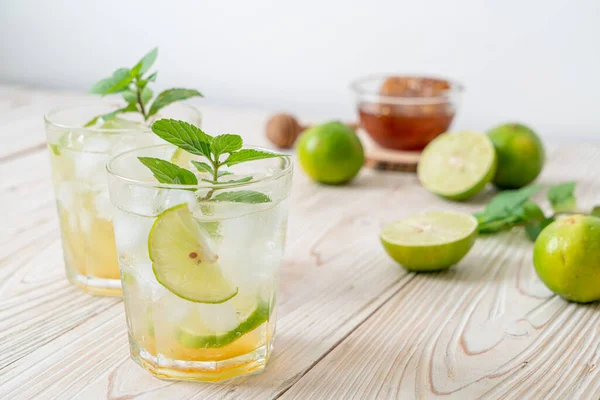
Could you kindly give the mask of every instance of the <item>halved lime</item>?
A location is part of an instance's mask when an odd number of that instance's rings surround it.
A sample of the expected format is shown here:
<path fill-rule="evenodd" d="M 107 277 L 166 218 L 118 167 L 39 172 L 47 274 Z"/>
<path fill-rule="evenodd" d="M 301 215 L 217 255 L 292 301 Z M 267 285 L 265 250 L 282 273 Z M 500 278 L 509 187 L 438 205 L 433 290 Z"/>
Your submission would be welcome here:
<path fill-rule="evenodd" d="M 433 271 L 447 268 L 459 262 L 469 251 L 475 242 L 478 223 L 473 215 L 446 211 L 433 211 L 414 215 L 387 225 L 383 230 L 380 237 L 385 250 L 393 259 L 410 271 Z"/>
<path fill-rule="evenodd" d="M 157 281 L 176 295 L 190 301 L 202 303 L 222 303 L 234 297 L 239 290 L 224 277 L 217 256 L 211 249 L 207 235 L 193 218 L 193 214 L 188 208 L 187 204 L 181 204 L 165 211 L 157 217 L 150 232 L 148 240 L 149 255 L 153 263 L 153 270 Z"/>
<path fill-rule="evenodd" d="M 456 200 L 465 200 L 480 192 L 493 178 L 496 170 L 497 162 L 496 152 L 492 143 L 486 135 L 471 132 L 462 132 L 458 133 L 446 133 L 439 136 L 426 147 L 421 156 L 418 166 L 418 177 L 424 187 L 430 191 L 445 198 Z"/>
<path fill-rule="evenodd" d="M 261 301 L 257 301 L 257 299 L 237 301 L 242 299 L 237 297 L 225 304 L 230 306 L 234 311 L 238 321 L 238 325 L 232 329 L 218 332 L 211 326 L 210 322 L 206 321 L 201 312 L 195 313 L 191 315 L 177 328 L 176 335 L 178 341 L 184 346 L 190 348 L 219 348 L 228 345 L 241 337 L 245 334 L 254 330 L 267 321 L 270 315 L 270 311 L 268 303 Z"/>

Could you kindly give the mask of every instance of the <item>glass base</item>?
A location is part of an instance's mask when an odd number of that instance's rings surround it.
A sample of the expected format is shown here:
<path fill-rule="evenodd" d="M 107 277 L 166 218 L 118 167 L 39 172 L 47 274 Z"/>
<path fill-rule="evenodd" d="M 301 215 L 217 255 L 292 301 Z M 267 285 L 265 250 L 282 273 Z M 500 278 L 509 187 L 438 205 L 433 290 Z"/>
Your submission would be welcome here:
<path fill-rule="evenodd" d="M 135 362 L 158 378 L 166 380 L 182 380 L 206 382 L 220 382 L 247 375 L 258 374 L 264 370 L 272 349 L 272 345 L 264 346 L 256 349 L 250 353 L 226 360 L 207 362 L 173 360 L 160 356 L 156 357 L 145 350 L 140 348 L 130 340 L 130 345 L 131 357 Z"/>
<path fill-rule="evenodd" d="M 120 279 L 107 279 L 81 275 L 80 273 L 71 270 L 67 266 L 67 277 L 70 282 L 84 291 L 93 295 L 122 297 L 122 292 L 121 283 Z"/>

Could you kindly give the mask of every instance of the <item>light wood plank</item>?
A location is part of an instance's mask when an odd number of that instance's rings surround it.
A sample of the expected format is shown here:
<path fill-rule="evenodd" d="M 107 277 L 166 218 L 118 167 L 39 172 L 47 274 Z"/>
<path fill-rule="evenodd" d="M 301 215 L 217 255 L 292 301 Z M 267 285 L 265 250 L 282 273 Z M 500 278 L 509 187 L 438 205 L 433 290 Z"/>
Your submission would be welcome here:
<path fill-rule="evenodd" d="M 414 175 L 365 171 L 351 187 L 325 187 L 310 183 L 301 172 L 295 173 L 286 258 L 282 266 L 276 350 L 264 374 L 218 385 L 169 382 L 156 379 L 129 360 L 124 316 L 120 300 L 88 296 L 69 285 L 65 279 L 43 130 L 37 122 L 50 105 L 87 96 L 33 92 L 0 86 L 0 127 L 8 126 L 28 138 L 18 142 L 1 129 L 0 144 L 9 143 L 9 152 L 0 153 L 0 209 L 5 210 L 0 231 L 0 398 L 171 399 L 291 398 L 387 398 L 399 393 L 407 397 L 492 398 L 597 398 L 600 384 L 597 374 L 599 320 L 597 306 L 572 306 L 550 296 L 531 270 L 530 247 L 518 232 L 480 241 L 462 265 L 446 273 L 417 276 L 403 272 L 383 253 L 376 236 L 385 222 L 425 209 L 453 209 L 471 212 L 483 206 L 493 192 L 484 193 L 468 203 L 452 203 L 434 197 L 419 186 Z M 598 147 L 580 145 L 553 148 L 542 182 L 553 183 L 578 178 L 581 207 L 600 203 L 597 173 L 600 166 Z M 212 133 L 241 132 L 249 144 L 268 145 L 262 131 L 268 113 L 252 110 L 243 111 L 203 105 L 205 130 Z"/>
<path fill-rule="evenodd" d="M 243 394 L 244 398 L 262 398 L 275 396 L 289 386 L 387 299 L 393 293 L 408 282 L 406 275 L 385 259 L 379 250 L 376 236 L 380 225 L 367 214 L 374 207 L 404 198 L 397 176 L 368 173 L 354 185 L 345 189 L 344 207 L 340 206 L 339 191 L 335 188 L 318 187 L 301 176 L 295 180 L 293 205 L 295 204 L 290 221 L 290 244 L 283 267 L 279 312 L 277 351 L 266 372 L 261 375 L 220 386 L 180 384 L 158 389 L 156 396 L 170 396 L 171 391 L 184 391 L 187 396 L 202 396 L 217 393 L 233 397 Z M 61 347 L 60 354 L 47 358 L 48 348 L 56 348 L 56 343 L 52 342 L 11 363 L 9 371 L 0 370 L 0 386 L 19 377 L 20 385 L 49 368 L 55 373 L 65 376 L 83 373 L 84 366 L 65 364 L 64 359 L 80 351 L 79 346 Z M 96 380 L 88 381 L 89 387 L 108 386 L 110 378 L 125 382 L 136 382 L 128 374 L 146 373 L 133 366 L 116 370 L 117 365 L 106 363 L 106 369 L 96 375 Z M 102 360 L 109 356 L 104 342 L 98 341 L 87 347 L 90 359 Z M 50 377 L 42 383 L 51 390 L 63 390 L 60 382 Z M 122 324 L 122 319 L 111 319 L 106 324 L 107 329 L 115 329 Z M 28 345 L 23 342 L 14 344 L 12 348 Z M 320 209 L 315 209 L 313 204 L 324 204 Z M 39 367 L 35 367 L 41 359 L 46 361 Z M 125 350 L 121 357 L 128 357 Z M 125 334 L 119 339 L 125 342 Z M 73 300 L 77 305 L 82 300 Z M 130 393 L 131 388 L 122 388 Z M 83 323 L 81 329 L 87 329 Z M 68 391 L 69 395 L 77 393 Z"/>
<path fill-rule="evenodd" d="M 469 255 L 456 267 L 446 272 L 418 275 L 386 304 L 337 347 L 284 395 L 283 399 L 384 399 L 437 398 L 462 399 L 480 398 L 491 399 L 600 399 L 599 371 L 597 367 L 600 360 L 600 306 L 568 303 L 549 292 L 537 277 L 532 267 L 532 245 L 521 230 L 505 234 L 480 239 Z M 565 146 L 555 152 L 540 182 L 550 183 L 572 178 L 580 183 L 577 190 L 580 208 L 588 209 L 600 202 L 600 147 Z"/>

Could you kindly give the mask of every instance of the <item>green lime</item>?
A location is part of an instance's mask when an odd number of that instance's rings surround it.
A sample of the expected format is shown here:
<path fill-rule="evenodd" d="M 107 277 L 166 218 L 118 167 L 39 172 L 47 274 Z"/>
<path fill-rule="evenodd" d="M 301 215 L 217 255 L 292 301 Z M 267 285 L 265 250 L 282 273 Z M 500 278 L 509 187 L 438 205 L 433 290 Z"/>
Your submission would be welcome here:
<path fill-rule="evenodd" d="M 208 239 L 208 235 L 194 219 L 186 203 L 170 208 L 159 215 L 154 223 L 149 235 L 148 244 L 150 258 L 153 263 L 153 270 L 157 281 L 176 295 L 190 301 L 202 303 L 223 303 L 236 295 L 238 290 L 224 277 L 218 261 L 218 256 L 211 250 Z"/>
<path fill-rule="evenodd" d="M 233 342 L 238 339 L 243 335 L 255 329 L 268 320 L 270 313 L 269 307 L 267 303 L 254 300 L 247 301 L 243 304 L 233 302 L 238 298 L 233 298 L 230 306 L 234 308 L 237 316 L 239 324 L 235 328 L 223 333 L 217 333 L 204 321 L 200 313 L 191 315 L 177 328 L 176 335 L 178 341 L 184 346 L 190 348 L 217 348 L 225 346 Z"/>
<path fill-rule="evenodd" d="M 493 178 L 496 168 L 496 153 L 490 140 L 484 135 L 472 132 L 460 132 L 458 133 L 444 133 L 433 140 L 424 150 L 420 158 L 418 166 L 418 176 L 421 183 L 428 190 L 443 197 L 454 200 L 465 200 L 479 193 Z"/>
<path fill-rule="evenodd" d="M 600 300 L 600 219 L 592 216 L 574 215 L 557 220 L 544 229 L 537 238 L 534 248 L 534 263 L 537 274 L 549 289 L 567 300 L 584 303 Z"/>
<path fill-rule="evenodd" d="M 315 181 L 326 184 L 341 184 L 349 181 L 357 175 L 364 162 L 364 154 L 362 145 L 358 137 L 352 129 L 339 122 L 330 122 L 309 128 L 301 135 L 297 145 L 298 159 L 305 173 Z"/>
<path fill-rule="evenodd" d="M 498 156 L 498 167 L 493 180 L 494 185 L 501 189 L 517 189 L 525 186 L 534 181 L 543 169 L 545 158 L 545 154 L 543 145 L 537 134 L 532 130 L 526 126 L 520 124 L 513 123 L 497 126 L 486 133 L 494 145 Z"/>
<path fill-rule="evenodd" d="M 414 215 L 387 225 L 383 230 L 380 237 L 385 250 L 393 259 L 410 271 L 433 271 L 447 268 L 459 262 L 469 251 L 475 242 L 478 223 L 475 217 L 469 214 L 444 211 L 433 211 Z"/>

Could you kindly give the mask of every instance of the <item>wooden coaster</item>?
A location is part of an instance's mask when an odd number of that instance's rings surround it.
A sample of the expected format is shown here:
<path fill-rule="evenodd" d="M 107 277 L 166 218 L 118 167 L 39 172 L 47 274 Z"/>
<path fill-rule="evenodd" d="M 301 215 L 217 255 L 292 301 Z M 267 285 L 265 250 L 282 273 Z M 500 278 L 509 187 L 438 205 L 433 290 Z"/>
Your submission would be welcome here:
<path fill-rule="evenodd" d="M 371 168 L 380 170 L 404 172 L 416 172 L 421 152 L 411 152 L 387 149 L 382 147 L 377 144 L 363 131 L 359 131 L 359 136 L 365 149 L 365 165 Z"/>

